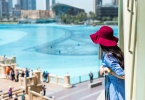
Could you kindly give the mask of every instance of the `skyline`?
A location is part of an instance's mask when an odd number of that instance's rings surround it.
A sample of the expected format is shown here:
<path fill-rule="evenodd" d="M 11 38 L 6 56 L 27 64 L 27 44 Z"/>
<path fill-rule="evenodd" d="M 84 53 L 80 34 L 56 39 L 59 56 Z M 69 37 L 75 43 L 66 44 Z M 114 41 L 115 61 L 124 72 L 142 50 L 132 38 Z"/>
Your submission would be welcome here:
<path fill-rule="evenodd" d="M 87 12 L 93 11 L 93 0 L 79 0 L 79 3 L 78 0 L 56 0 L 56 3 L 61 3 L 66 4 L 79 8 L 83 9 Z M 44 5 L 45 1 L 46 0 L 41 0 L 41 3 L 40 0 L 36 0 L 36 9 L 39 10 L 45 10 L 46 8 L 45 3 Z M 111 0 L 103 0 L 103 4 L 110 3 L 111 3 Z M 17 0 L 14 0 L 13 7 L 17 2 Z"/>

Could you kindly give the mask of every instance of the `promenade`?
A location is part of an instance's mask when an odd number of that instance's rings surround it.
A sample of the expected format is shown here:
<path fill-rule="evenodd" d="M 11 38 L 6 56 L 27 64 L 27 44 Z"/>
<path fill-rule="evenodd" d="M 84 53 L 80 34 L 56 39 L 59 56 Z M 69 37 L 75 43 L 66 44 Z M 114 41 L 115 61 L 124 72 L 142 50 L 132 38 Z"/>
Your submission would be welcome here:
<path fill-rule="evenodd" d="M 88 81 L 78 84 L 72 86 L 74 87 L 67 89 L 65 88 L 61 85 L 59 85 L 51 83 L 43 83 L 41 84 L 45 84 L 47 89 L 46 94 L 47 97 L 51 97 L 54 96 L 55 98 L 55 100 L 96 100 L 99 95 L 103 89 L 105 87 L 102 85 L 92 88 L 89 88 L 88 85 L 90 82 Z M 8 89 L 11 84 L 12 88 L 13 86 L 15 91 L 15 89 L 19 89 L 19 84 L 18 82 L 14 82 L 10 80 L 2 79 L 0 79 L 0 90 L 2 90 L 4 92 L 8 92 Z M 99 78 L 101 79 L 95 79 L 94 82 L 99 80 L 103 81 L 103 78 Z M 26 94 L 26 100 L 28 100 L 28 96 Z M 33 99 L 35 98 L 32 99 L 37 100 L 39 99 L 37 98 Z M 19 96 L 19 100 L 21 100 L 20 98 Z M 104 85 L 104 82 L 103 83 Z"/>

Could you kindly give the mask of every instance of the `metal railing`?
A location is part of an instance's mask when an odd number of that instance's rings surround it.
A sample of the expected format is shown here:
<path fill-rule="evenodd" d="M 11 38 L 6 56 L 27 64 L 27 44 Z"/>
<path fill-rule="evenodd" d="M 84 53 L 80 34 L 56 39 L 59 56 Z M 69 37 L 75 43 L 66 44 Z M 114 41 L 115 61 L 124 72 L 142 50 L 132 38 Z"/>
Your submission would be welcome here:
<path fill-rule="evenodd" d="M 89 73 L 88 74 L 80 75 L 75 77 L 71 77 L 70 82 L 72 84 L 76 84 L 81 83 L 87 81 L 89 81 L 90 80 Z M 99 72 L 92 72 L 93 74 L 93 79 L 99 78 L 100 77 Z"/>

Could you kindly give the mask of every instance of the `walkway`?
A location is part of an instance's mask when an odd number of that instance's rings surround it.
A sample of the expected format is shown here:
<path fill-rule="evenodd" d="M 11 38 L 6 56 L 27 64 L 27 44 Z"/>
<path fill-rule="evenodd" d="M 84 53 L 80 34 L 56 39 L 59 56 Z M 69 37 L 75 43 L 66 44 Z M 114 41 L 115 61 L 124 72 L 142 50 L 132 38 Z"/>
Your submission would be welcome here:
<path fill-rule="evenodd" d="M 74 85 L 73 88 L 67 89 L 60 85 L 49 83 L 42 83 L 45 84 L 47 89 L 46 96 L 53 97 L 51 96 L 55 96 L 56 100 L 96 100 L 99 95 L 103 89 L 104 88 L 103 85 L 98 86 L 93 88 L 88 88 L 89 81 L 86 82 Z M 4 91 L 2 92 L 7 92 L 8 90 L 9 85 L 11 85 L 11 86 L 15 88 L 13 89 L 18 89 L 19 87 L 19 83 L 17 82 L 12 82 L 11 80 L 1 79 L 0 80 L 0 90 Z M 99 80 L 103 81 L 103 78 L 98 79 L 94 80 L 95 81 Z M 26 96 L 26 100 L 28 100 L 28 96 Z"/>
<path fill-rule="evenodd" d="M 76 84 L 73 88 L 69 89 L 65 89 L 57 90 L 56 92 L 50 93 L 52 92 L 47 92 L 47 96 L 55 96 L 56 100 L 96 100 L 97 98 L 104 88 L 104 86 L 102 85 L 92 88 L 88 88 L 89 81 L 86 82 L 78 84 Z M 95 81 L 99 80 L 103 81 L 103 78 L 98 79 L 94 80 Z M 104 85 L 104 82 L 103 83 Z"/>

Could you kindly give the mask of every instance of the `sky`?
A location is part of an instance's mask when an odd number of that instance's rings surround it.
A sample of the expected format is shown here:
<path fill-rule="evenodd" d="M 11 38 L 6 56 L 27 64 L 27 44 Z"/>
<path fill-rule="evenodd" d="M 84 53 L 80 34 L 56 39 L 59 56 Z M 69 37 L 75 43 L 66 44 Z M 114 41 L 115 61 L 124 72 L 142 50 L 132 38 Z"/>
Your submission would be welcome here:
<path fill-rule="evenodd" d="M 93 11 L 93 0 L 57 0 L 55 1 L 61 3 L 66 4 L 80 8 L 85 9 L 86 12 Z M 36 6 L 37 10 L 45 10 L 44 1 L 46 0 L 36 0 Z M 103 4 L 110 3 L 111 3 L 111 0 L 103 0 Z M 16 4 L 16 1 L 18 0 L 14 0 L 14 4 Z"/>

